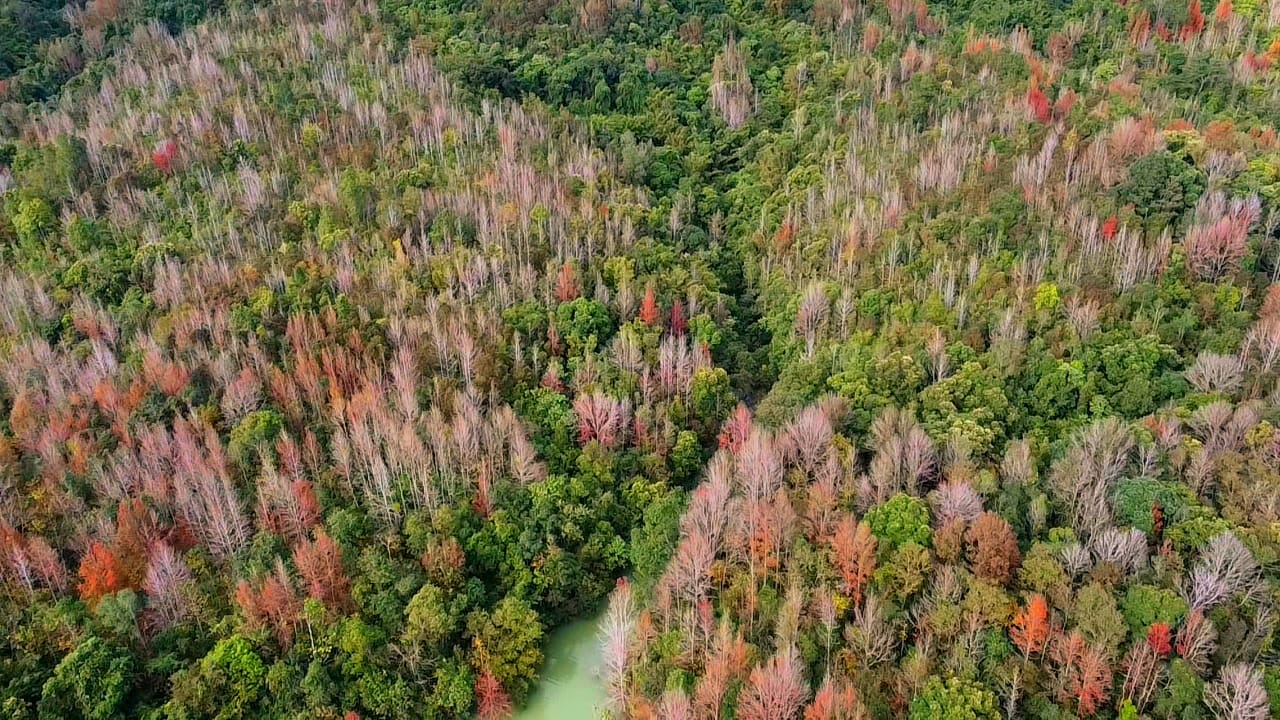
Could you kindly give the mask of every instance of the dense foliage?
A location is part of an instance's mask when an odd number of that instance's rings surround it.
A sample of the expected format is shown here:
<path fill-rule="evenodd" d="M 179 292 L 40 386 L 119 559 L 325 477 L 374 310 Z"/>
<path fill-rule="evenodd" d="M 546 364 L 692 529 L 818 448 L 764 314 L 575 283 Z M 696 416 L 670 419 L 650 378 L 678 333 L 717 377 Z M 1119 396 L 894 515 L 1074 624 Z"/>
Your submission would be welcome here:
<path fill-rule="evenodd" d="M 12 718 L 503 718 L 535 688 L 548 634 L 613 596 L 601 630 L 611 715 L 620 718 L 1266 718 L 1280 713 L 1280 663 L 1273 626 L 1280 590 L 1280 291 L 1276 236 L 1280 190 L 1278 2 L 984 2 L 454 1 L 94 2 L 67 10 L 42 2 L 0 3 L 0 96 L 0 356 L 0 711 Z"/>

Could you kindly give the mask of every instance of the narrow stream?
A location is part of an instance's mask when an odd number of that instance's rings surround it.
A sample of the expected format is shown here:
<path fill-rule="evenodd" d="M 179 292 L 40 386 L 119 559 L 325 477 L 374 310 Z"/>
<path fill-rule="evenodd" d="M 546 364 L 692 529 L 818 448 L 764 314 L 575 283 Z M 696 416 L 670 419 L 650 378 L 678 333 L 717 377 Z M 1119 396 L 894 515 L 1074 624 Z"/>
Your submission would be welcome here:
<path fill-rule="evenodd" d="M 606 699 L 604 690 L 597 675 L 601 654 L 597 633 L 600 615 L 565 625 L 553 634 L 545 651 L 546 660 L 535 691 L 525 706 L 515 713 L 512 720 L 595 720 Z"/>

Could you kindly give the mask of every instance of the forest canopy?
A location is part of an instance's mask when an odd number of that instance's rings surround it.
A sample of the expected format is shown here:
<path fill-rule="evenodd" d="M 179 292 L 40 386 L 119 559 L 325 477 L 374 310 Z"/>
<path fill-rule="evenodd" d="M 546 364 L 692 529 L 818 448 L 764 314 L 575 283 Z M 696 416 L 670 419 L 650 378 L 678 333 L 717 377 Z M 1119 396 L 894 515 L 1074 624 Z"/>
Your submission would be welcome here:
<path fill-rule="evenodd" d="M 970 1 L 270 0 L 222 2 L 0 0 L 0 624 L 0 714 L 17 719 L 507 718 L 536 691 L 556 628 L 599 613 L 604 716 L 619 720 L 1260 719 L 1280 716 L 1280 243 L 1280 1 Z"/>

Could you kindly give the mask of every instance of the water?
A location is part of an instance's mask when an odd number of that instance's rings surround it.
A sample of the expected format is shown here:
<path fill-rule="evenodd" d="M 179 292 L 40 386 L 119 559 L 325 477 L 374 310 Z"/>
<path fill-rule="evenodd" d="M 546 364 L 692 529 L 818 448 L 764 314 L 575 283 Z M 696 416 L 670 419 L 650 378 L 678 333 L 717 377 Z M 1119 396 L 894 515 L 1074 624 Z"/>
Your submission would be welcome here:
<path fill-rule="evenodd" d="M 597 635 L 599 615 L 566 625 L 553 634 L 545 650 L 546 660 L 535 691 L 525 706 L 514 714 L 513 720 L 595 720 L 605 701 L 605 693 L 597 673 L 600 664 L 601 650 Z"/>

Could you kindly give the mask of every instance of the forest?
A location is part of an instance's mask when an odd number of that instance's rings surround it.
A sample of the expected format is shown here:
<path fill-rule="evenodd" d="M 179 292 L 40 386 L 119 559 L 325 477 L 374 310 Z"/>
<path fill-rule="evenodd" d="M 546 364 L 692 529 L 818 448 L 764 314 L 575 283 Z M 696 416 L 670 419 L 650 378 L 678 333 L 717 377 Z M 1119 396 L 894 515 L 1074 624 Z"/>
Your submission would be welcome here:
<path fill-rule="evenodd" d="M 0 0 L 0 717 L 22 720 L 459 720 L 512 718 L 539 687 L 552 633 L 604 609 L 599 631 L 605 720 L 1267 720 L 1280 710 L 1280 0 L 427 0 Z"/>

